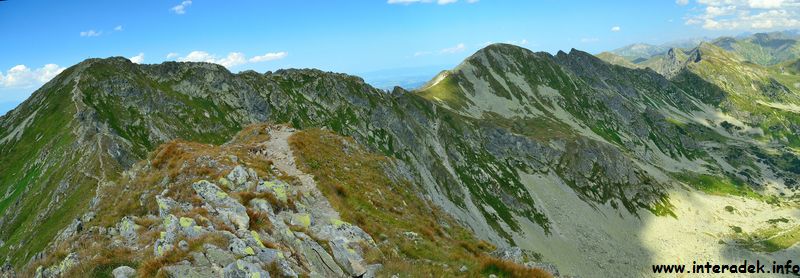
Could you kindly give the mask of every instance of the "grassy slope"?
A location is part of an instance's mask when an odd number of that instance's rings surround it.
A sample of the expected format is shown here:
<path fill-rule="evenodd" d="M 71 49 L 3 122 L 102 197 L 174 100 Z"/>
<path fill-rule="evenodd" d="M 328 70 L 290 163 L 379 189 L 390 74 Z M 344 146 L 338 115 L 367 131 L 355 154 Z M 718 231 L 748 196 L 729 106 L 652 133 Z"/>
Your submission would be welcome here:
<path fill-rule="evenodd" d="M 11 245 L 23 244 L 23 248 L 11 255 L 11 263 L 16 266 L 20 266 L 50 243 L 48 239 L 53 238 L 61 228 L 67 225 L 87 207 L 88 203 L 83 197 L 91 195 L 96 181 L 89 177 L 68 170 L 77 167 L 80 157 L 73 155 L 71 149 L 74 137 L 71 131 L 71 117 L 63 117 L 74 114 L 75 108 L 69 99 L 73 83 L 59 90 L 51 92 L 45 97 L 45 105 L 38 108 L 37 116 L 18 141 L 10 142 L 0 148 L 0 163 L 4 168 L 0 180 L 0 191 L 6 192 L 11 187 L 11 194 L 0 201 L 0 211 L 5 213 L 11 209 L 17 217 L 7 219 L 0 234 L 7 241 L 0 249 L 0 254 L 10 254 Z M 40 218 L 40 213 L 47 209 L 62 180 L 73 185 L 73 190 L 69 192 L 60 192 L 62 205 L 53 208 L 48 215 Z M 23 111 L 26 115 L 34 111 Z M 45 158 L 38 161 L 31 158 Z M 24 109 L 34 109 L 30 105 Z"/>
<path fill-rule="evenodd" d="M 0 180 L 0 192 L 5 192 L 10 187 L 14 188 L 9 196 L 0 200 L 0 212 L 5 214 L 12 204 L 16 204 L 15 213 L 17 217 L 4 224 L 0 236 L 7 241 L 0 249 L 0 254 L 10 254 L 12 265 L 19 267 L 28 262 L 30 258 L 49 245 L 58 232 L 82 214 L 87 209 L 98 183 L 97 177 L 105 177 L 110 181 L 124 169 L 105 152 L 81 155 L 84 150 L 76 149 L 78 140 L 73 133 L 79 123 L 73 120 L 77 108 L 71 98 L 75 81 L 61 88 L 40 92 L 45 95 L 41 105 L 23 105 L 22 109 L 39 109 L 33 122 L 18 141 L 0 146 L 0 165 L 4 166 Z M 82 74 L 83 78 L 78 86 L 83 93 L 83 101 L 91 111 L 97 112 L 97 121 L 108 126 L 113 134 L 119 136 L 132 144 L 131 153 L 136 158 L 142 158 L 160 143 L 151 141 L 146 123 L 150 122 L 171 127 L 177 137 L 204 143 L 224 143 L 239 129 L 239 125 L 223 118 L 231 109 L 202 98 L 191 98 L 173 90 L 170 83 L 160 83 L 146 79 L 139 70 L 126 68 L 132 66 L 112 60 L 98 60 L 89 65 Z M 156 111 L 146 118 L 136 109 L 118 96 L 106 93 L 103 88 L 104 82 L 122 79 L 137 85 L 144 99 L 157 99 L 166 103 L 177 103 L 177 109 L 168 114 Z M 70 185 L 68 192 L 62 192 L 58 202 L 51 202 L 62 181 Z M 98 148 L 107 148 L 108 137 L 90 138 Z M 22 244 L 20 249 L 13 251 L 10 246 Z M 203 111 L 210 111 L 210 118 L 203 116 Z M 69 76 L 71 69 L 59 77 Z M 24 116 L 34 111 L 21 111 Z M 35 164 L 36 158 L 43 162 Z"/>
<path fill-rule="evenodd" d="M 394 181 L 385 175 L 384 169 L 390 165 L 388 158 L 360 150 L 351 139 L 340 137 L 324 131 L 314 129 L 299 133 L 290 138 L 290 142 L 295 151 L 300 167 L 315 177 L 321 190 L 344 220 L 357 224 L 373 237 L 385 241 L 380 244 L 380 252 L 370 258 L 384 264 L 386 274 L 405 273 L 415 276 L 447 277 L 496 273 L 506 277 L 541 277 L 547 275 L 541 271 L 522 272 L 519 267 L 487 258 L 483 253 L 494 248 L 490 245 L 476 238 L 440 209 L 417 196 L 415 186 L 405 181 Z M 405 231 L 420 234 L 420 239 L 415 243 L 404 236 Z M 462 265 L 467 266 L 471 273 L 459 273 L 458 268 Z"/>

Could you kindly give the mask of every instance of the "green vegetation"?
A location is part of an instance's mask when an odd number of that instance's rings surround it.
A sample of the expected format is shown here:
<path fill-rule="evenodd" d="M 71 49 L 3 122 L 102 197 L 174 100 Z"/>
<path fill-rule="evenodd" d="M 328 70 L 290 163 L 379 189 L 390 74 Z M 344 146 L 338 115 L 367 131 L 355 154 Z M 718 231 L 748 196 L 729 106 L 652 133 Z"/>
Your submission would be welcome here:
<path fill-rule="evenodd" d="M 414 186 L 406 181 L 394 181 L 388 178 L 384 172 L 389 163 L 388 158 L 359 150 L 352 139 L 344 138 L 320 130 L 312 129 L 295 134 L 289 139 L 301 168 L 314 176 L 321 190 L 344 220 L 358 225 L 373 237 L 389 244 L 379 244 L 380 250 L 369 258 L 384 265 L 382 272 L 387 274 L 402 273 L 414 276 L 470 276 L 480 273 L 505 273 L 506 277 L 548 277 L 546 273 L 539 270 L 518 271 L 525 268 L 510 262 L 491 261 L 483 254 L 494 249 L 491 245 L 476 238 L 453 219 L 434 205 L 418 197 Z M 462 265 L 467 266 L 471 273 L 459 273 L 458 268 Z"/>
<path fill-rule="evenodd" d="M 446 74 L 441 81 L 434 85 L 426 88 L 418 93 L 417 94 L 430 101 L 439 102 L 439 101 L 443 102 L 449 107 L 458 111 L 466 108 L 473 103 L 465 96 L 463 91 L 458 86 L 458 80 L 454 77 Z"/>
<path fill-rule="evenodd" d="M 665 196 L 659 201 L 655 203 L 650 207 L 648 208 L 654 215 L 659 216 L 670 216 L 677 219 L 677 215 L 674 212 L 674 206 L 669 202 L 669 198 Z"/>
<path fill-rule="evenodd" d="M 740 180 L 727 177 L 723 177 L 705 174 L 688 173 L 677 173 L 673 175 L 676 179 L 706 193 L 716 195 L 726 195 L 746 197 L 755 199 L 766 200 L 766 197 L 756 192 L 750 187 Z"/>
<path fill-rule="evenodd" d="M 753 251 L 770 253 L 786 249 L 800 242 L 800 225 L 796 225 L 786 228 L 782 228 L 774 224 L 770 225 L 772 226 L 760 229 L 752 233 L 745 233 L 735 236 L 734 237 L 737 242 L 746 248 Z M 738 233 L 742 233 L 740 228 Z"/>

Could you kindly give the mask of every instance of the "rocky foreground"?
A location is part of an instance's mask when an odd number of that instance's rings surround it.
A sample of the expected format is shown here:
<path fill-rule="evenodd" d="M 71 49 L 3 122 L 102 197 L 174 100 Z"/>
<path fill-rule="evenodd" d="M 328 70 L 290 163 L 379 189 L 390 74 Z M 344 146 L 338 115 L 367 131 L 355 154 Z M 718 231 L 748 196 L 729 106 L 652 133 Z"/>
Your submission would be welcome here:
<path fill-rule="evenodd" d="M 464 258 L 454 260 L 423 256 L 416 258 L 403 249 L 427 244 L 439 237 L 451 237 L 464 232 L 462 228 L 452 227 L 428 234 L 415 229 L 401 230 L 393 235 L 380 234 L 376 239 L 357 225 L 344 220 L 319 188 L 314 177 L 299 169 L 288 139 L 297 131 L 283 126 L 258 125 L 244 130 L 233 142 L 219 147 L 185 142 L 173 142 L 161 147 L 148 161 L 141 163 L 126 173 L 120 184 L 109 184 L 99 188 L 90 212 L 77 219 L 57 237 L 55 251 L 43 253 L 30 274 L 35 277 L 74 277 L 107 275 L 118 277 L 369 277 L 420 274 L 431 270 L 446 275 L 470 276 L 520 272 L 545 277 L 551 275 L 535 267 L 545 266 L 532 262 L 534 255 L 516 248 L 492 251 L 496 258 L 490 259 L 491 245 L 465 235 L 476 247 L 465 242 L 459 249 L 476 249 L 464 252 Z M 362 152 L 357 145 L 343 145 L 350 152 Z M 449 220 L 423 219 L 419 221 L 440 221 L 448 226 L 457 224 Z M 420 200 L 398 200 L 402 205 Z M 405 260 L 409 265 L 398 268 L 397 263 Z M 403 268 L 419 263 L 418 270 Z M 376 185 L 377 192 L 381 192 L 381 185 Z M 411 208 L 395 207 L 400 211 Z M 386 251 L 397 254 L 380 254 Z"/>

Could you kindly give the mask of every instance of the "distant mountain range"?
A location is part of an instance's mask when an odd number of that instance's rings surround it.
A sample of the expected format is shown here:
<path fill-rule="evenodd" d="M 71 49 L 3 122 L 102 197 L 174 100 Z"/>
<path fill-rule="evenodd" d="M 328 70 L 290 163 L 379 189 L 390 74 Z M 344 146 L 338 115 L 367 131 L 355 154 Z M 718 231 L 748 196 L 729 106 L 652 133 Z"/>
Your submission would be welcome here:
<path fill-rule="evenodd" d="M 599 54 L 598 56 L 619 63 L 618 56 L 631 63 L 641 65 L 646 65 L 648 60 L 657 59 L 667 54 L 671 49 L 687 51 L 693 49 L 703 42 L 708 42 L 740 56 L 745 60 L 761 65 L 768 66 L 795 59 L 800 58 L 800 34 L 796 31 L 785 31 L 781 32 L 746 34 L 735 37 L 724 37 L 713 39 L 706 38 L 687 40 L 659 45 L 635 44 Z"/>

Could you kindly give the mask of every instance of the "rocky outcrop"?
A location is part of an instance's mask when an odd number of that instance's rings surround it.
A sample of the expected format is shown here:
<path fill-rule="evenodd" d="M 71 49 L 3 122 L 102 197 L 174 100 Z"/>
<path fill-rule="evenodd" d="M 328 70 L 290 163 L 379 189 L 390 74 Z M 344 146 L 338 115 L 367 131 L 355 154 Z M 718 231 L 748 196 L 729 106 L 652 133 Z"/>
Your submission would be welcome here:
<path fill-rule="evenodd" d="M 324 198 L 310 177 L 294 167 L 294 159 L 286 141 L 294 130 L 281 128 L 273 132 L 272 141 L 262 144 L 274 148 L 253 156 L 274 159 L 271 163 L 278 165 L 273 174 L 262 175 L 240 163 L 239 158 L 200 156 L 204 159 L 183 164 L 184 169 L 199 167 L 196 163 L 217 165 L 224 174 L 219 184 L 206 180 L 191 182 L 189 195 L 177 195 L 171 190 L 179 190 L 179 186 L 164 185 L 149 203 L 157 204 L 157 214 L 127 215 L 110 227 L 92 227 L 89 232 L 86 228 L 91 219 L 83 216 L 62 232 L 61 238 L 68 243 L 87 239 L 98 235 L 94 231 L 106 230 L 95 240 L 111 242 L 112 247 L 128 250 L 144 258 L 150 257 L 164 265 L 157 270 L 171 277 L 295 277 L 309 275 L 313 277 L 371 277 L 380 266 L 367 263 L 364 253 L 370 248 L 376 248 L 375 241 L 359 227 L 338 219 L 338 215 L 328 203 L 315 198 Z M 91 262 L 89 257 L 82 258 L 75 251 L 54 265 L 38 267 L 36 277 L 64 277 L 75 265 Z M 116 277 L 130 277 L 138 271 L 126 266 L 117 268 L 111 273 Z M 295 186 L 279 178 L 277 173 L 299 175 L 300 180 L 311 184 L 300 183 Z M 198 179 L 203 176 L 194 176 L 187 170 L 179 179 Z M 245 203 L 243 196 L 260 196 Z M 144 274 L 140 268 L 137 275 L 150 275 L 156 273 Z M 134 176 L 144 173 L 130 173 Z M 318 196 L 313 198 L 297 196 Z M 154 238 L 146 234 L 156 234 Z M 152 223 L 145 226 L 139 223 Z"/>

